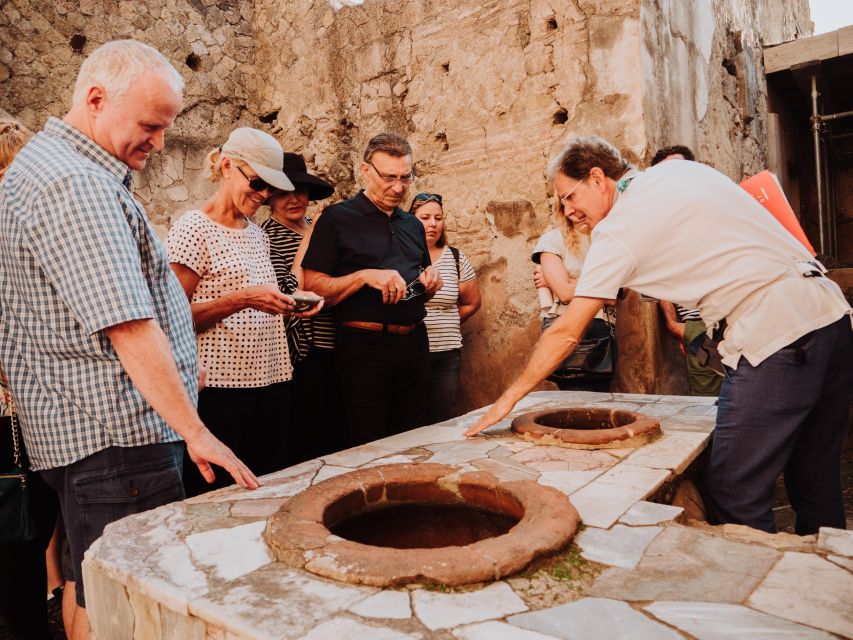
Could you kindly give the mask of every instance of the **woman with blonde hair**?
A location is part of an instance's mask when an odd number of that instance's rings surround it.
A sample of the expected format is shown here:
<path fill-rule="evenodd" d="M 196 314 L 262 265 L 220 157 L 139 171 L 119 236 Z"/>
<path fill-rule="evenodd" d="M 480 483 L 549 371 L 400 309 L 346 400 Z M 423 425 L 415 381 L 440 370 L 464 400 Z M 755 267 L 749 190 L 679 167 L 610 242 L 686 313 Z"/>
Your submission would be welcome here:
<path fill-rule="evenodd" d="M 30 472 L 23 441 L 15 414 L 14 403 L 4 374 L 0 369 L 0 474 L 23 473 L 25 477 L 30 519 L 35 528 L 26 535 L 14 535 L 13 530 L 19 530 L 20 518 L 15 522 L 6 521 L 9 515 L 4 508 L 0 522 L 0 565 L 3 569 L 3 578 L 0 582 L 0 617 L 12 633 L 13 638 L 50 638 L 47 595 L 50 588 L 61 586 L 61 571 L 56 554 L 46 553 L 55 530 L 59 508 L 57 496 L 37 472 Z M 0 117 L 0 181 L 4 177 L 18 152 L 34 134 L 15 119 Z M 57 607 L 60 599 L 52 599 L 50 609 Z M 7 478 L 6 482 L 14 482 L 13 478 Z"/>
<path fill-rule="evenodd" d="M 590 228 L 584 223 L 577 224 L 565 210 L 562 200 L 558 198 L 552 214 L 552 228 L 540 237 L 532 253 L 532 260 L 539 265 L 534 270 L 534 284 L 544 295 L 540 294 L 542 309 L 542 327 L 543 331 L 566 310 L 567 306 L 574 296 L 575 290 L 590 243 Z M 615 339 L 611 339 L 610 373 L 596 373 L 580 370 L 577 365 L 577 355 L 566 360 L 548 379 L 556 383 L 560 390 L 580 390 L 609 392 L 615 366 Z M 584 336 L 588 344 L 600 343 L 603 350 L 605 341 L 613 336 L 612 313 L 604 309 L 596 316 Z M 546 298 L 551 302 L 545 305 Z"/>
<path fill-rule="evenodd" d="M 280 291 L 271 260 L 268 235 L 250 219 L 262 203 L 280 190 L 292 191 L 294 187 L 282 170 L 282 148 L 270 134 L 250 128 L 235 128 L 223 145 L 209 153 L 206 162 L 209 178 L 219 189 L 199 208 L 185 213 L 169 231 L 167 243 L 171 265 L 189 298 L 197 335 L 199 358 L 208 375 L 206 387 L 200 391 L 198 413 L 209 429 L 259 475 L 284 468 L 290 406 L 292 368 L 285 333 L 285 317 L 292 315 L 296 301 Z M 230 478 L 219 476 L 213 486 L 203 485 L 195 475 L 184 477 L 188 497 L 230 483 Z"/>

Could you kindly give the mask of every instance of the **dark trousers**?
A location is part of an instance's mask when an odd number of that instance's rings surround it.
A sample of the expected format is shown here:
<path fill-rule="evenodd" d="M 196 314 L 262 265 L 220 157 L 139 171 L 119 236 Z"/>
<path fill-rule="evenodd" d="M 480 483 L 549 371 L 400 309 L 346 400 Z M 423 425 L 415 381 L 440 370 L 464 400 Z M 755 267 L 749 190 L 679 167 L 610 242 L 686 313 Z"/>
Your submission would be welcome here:
<path fill-rule="evenodd" d="M 429 353 L 429 372 L 427 411 L 426 424 L 435 424 L 447 420 L 452 417 L 460 382 L 461 360 L 461 349 L 455 349 Z"/>
<path fill-rule="evenodd" d="M 788 496 L 796 515 L 796 533 L 802 535 L 816 533 L 821 526 L 845 528 L 841 478 L 841 459 L 853 389 L 853 333 L 848 316 L 834 323 L 810 333 L 753 367 L 742 358 L 736 370 L 728 368 L 721 389 L 717 420 L 705 486 L 710 520 L 715 523 L 743 524 L 769 532 L 776 532 L 772 508 L 776 480 L 783 472 Z"/>
<path fill-rule="evenodd" d="M 279 470 L 287 466 L 286 453 L 291 397 L 291 383 L 287 381 L 257 388 L 205 388 L 199 393 L 198 414 L 209 430 L 227 446 L 258 476 Z M 216 478 L 212 484 L 207 484 L 187 454 L 185 460 L 184 485 L 188 498 L 196 495 L 234 484 L 233 478 L 222 468 L 214 467 Z"/>
<path fill-rule="evenodd" d="M 59 505 L 56 493 L 46 484 L 39 473 L 29 472 L 28 477 L 29 505 L 31 515 L 35 521 L 36 537 L 32 541 L 12 543 L 0 543 L 0 615 L 11 631 L 14 638 L 22 640 L 41 640 L 50 638 L 47 619 L 47 581 L 45 552 L 54 529 L 59 511 Z M 0 469 L 4 472 L 12 468 L 12 457 L 11 436 L 6 442 L 6 434 L 10 434 L 10 417 L 2 417 L 0 421 L 0 433 L 3 439 Z"/>
<path fill-rule="evenodd" d="M 86 607 L 81 568 L 84 553 L 102 534 L 107 525 L 127 516 L 143 512 L 185 498 L 181 482 L 182 446 L 179 441 L 127 447 L 111 446 L 66 466 L 41 471 L 43 478 L 58 494 L 71 556 L 71 580 L 76 581 L 76 599 L 79 606 Z"/>
<path fill-rule="evenodd" d="M 341 415 L 334 349 L 311 346 L 306 357 L 294 366 L 291 418 L 287 454 L 288 466 L 341 450 L 347 447 L 346 431 Z"/>
<path fill-rule="evenodd" d="M 337 367 L 345 416 L 349 446 L 356 446 L 424 425 L 429 370 L 428 357 L 428 341 L 425 326 L 421 325 L 407 336 L 339 326 L 336 345 Z"/>

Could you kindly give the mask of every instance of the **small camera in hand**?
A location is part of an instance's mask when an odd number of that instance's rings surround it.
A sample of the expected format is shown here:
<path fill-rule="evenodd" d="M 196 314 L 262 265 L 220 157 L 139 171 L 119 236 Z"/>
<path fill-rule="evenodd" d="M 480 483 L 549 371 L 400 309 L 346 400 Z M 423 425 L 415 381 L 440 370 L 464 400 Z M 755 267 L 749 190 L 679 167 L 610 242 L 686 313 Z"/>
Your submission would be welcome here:
<path fill-rule="evenodd" d="M 316 307 L 323 299 L 322 297 L 314 294 L 306 294 L 293 294 L 292 297 L 295 303 L 294 311 L 300 313 L 308 311 Z"/>

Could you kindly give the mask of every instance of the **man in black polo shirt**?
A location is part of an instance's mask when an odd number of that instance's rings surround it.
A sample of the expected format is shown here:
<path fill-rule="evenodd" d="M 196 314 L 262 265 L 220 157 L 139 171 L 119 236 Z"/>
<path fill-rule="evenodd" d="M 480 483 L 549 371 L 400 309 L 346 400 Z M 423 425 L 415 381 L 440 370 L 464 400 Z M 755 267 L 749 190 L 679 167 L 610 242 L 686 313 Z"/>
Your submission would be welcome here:
<path fill-rule="evenodd" d="M 382 133 L 369 140 L 360 168 L 367 186 L 353 198 L 327 208 L 316 223 L 302 265 L 304 272 L 304 288 L 324 296 L 327 306 L 333 306 L 337 324 L 336 352 L 338 373 L 350 446 L 355 446 L 422 425 L 424 420 L 428 369 L 428 340 L 423 320 L 425 313 L 424 302 L 442 285 L 437 271 L 432 267 L 423 226 L 418 219 L 398 208 L 413 180 L 411 147 L 405 139 L 393 133 Z"/>

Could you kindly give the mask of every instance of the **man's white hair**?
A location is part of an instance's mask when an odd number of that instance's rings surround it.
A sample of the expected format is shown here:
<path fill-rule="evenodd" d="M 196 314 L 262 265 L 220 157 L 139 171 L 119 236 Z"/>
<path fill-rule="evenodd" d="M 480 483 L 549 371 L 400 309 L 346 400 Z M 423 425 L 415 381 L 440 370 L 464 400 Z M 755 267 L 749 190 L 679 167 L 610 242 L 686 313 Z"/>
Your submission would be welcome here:
<path fill-rule="evenodd" d="M 166 80 L 177 93 L 182 93 L 185 81 L 171 63 L 156 49 L 146 44 L 130 39 L 112 41 L 104 44 L 91 53 L 82 64 L 77 77 L 72 100 L 73 105 L 85 100 L 89 89 L 94 85 L 99 85 L 105 89 L 109 98 L 119 100 L 130 87 L 133 81 L 150 71 L 156 73 Z"/>

